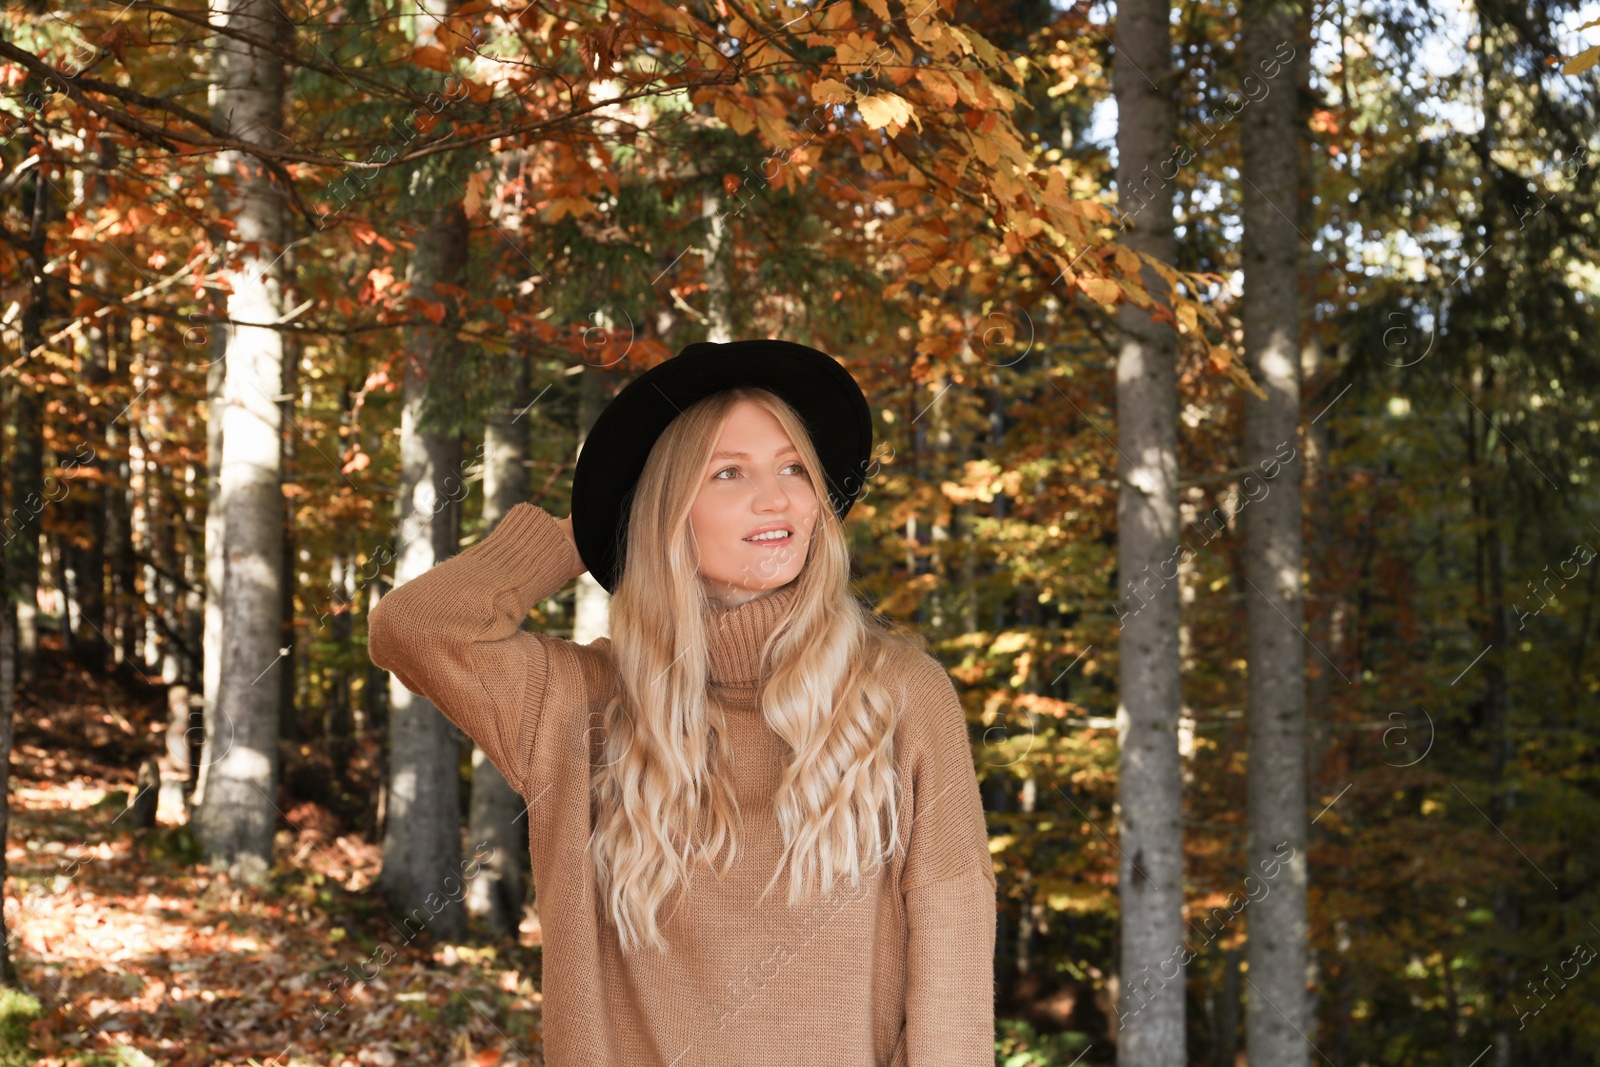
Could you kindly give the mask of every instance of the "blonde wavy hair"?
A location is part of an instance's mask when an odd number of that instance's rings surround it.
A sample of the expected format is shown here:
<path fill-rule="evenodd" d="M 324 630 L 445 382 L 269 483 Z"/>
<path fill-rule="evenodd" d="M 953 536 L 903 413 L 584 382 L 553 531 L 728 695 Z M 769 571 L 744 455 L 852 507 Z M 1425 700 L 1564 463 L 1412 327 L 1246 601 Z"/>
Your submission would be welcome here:
<path fill-rule="evenodd" d="M 689 886 L 693 866 L 714 867 L 716 854 L 728 847 L 719 878 L 734 864 L 742 820 L 727 771 L 731 762 L 727 733 L 708 683 L 707 603 L 695 561 L 689 515 L 720 432 L 738 400 L 752 400 L 774 416 L 795 445 L 818 496 L 818 514 L 792 606 L 775 626 L 762 651 L 761 709 L 767 724 L 787 743 L 791 754 L 774 801 L 785 848 L 761 898 L 767 898 L 787 862 L 790 868 L 789 906 L 831 894 L 836 878 L 859 889 L 862 875 L 891 860 L 898 843 L 900 792 L 892 741 L 902 702 L 882 682 L 891 648 L 922 652 L 922 638 L 882 621 L 849 590 L 849 547 L 842 524 L 828 501 L 821 465 L 804 422 L 786 402 L 767 390 L 738 387 L 703 398 L 674 419 L 653 447 L 631 500 L 622 572 L 611 603 L 612 650 L 618 690 L 604 712 L 603 758 L 590 777 L 596 822 L 589 843 L 599 893 L 626 953 L 645 941 L 665 952 L 656 912 L 676 885 Z"/>

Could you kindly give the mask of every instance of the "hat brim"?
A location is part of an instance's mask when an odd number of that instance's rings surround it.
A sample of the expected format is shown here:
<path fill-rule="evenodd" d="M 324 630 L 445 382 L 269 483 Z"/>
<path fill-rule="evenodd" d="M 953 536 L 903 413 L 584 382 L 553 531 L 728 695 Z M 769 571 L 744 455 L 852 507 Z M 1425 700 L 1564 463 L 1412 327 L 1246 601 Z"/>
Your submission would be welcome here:
<path fill-rule="evenodd" d="M 587 569 L 606 590 L 614 592 L 621 576 L 628 510 L 634 489 L 657 439 L 674 419 L 696 401 L 733 387 L 752 386 L 770 390 L 791 405 L 804 421 L 824 469 L 829 499 L 840 519 L 847 514 L 862 489 L 870 461 L 873 426 L 867 399 L 847 369 L 825 353 L 793 342 L 767 339 L 724 343 L 698 342 L 644 373 L 619 392 L 597 418 L 582 446 L 574 473 L 571 514 L 574 539 Z"/>

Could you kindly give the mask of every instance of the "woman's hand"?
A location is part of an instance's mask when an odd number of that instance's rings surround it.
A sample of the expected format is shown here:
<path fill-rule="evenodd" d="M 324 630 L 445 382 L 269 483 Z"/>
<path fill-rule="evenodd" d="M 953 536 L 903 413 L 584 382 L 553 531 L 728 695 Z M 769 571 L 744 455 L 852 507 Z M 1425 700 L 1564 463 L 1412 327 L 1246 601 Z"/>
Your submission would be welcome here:
<path fill-rule="evenodd" d="M 561 529 L 567 540 L 573 547 L 574 553 L 577 554 L 577 549 L 572 527 L 572 522 L 570 514 L 568 517 L 558 520 L 557 525 Z M 576 571 L 569 576 L 569 580 L 578 578 L 588 571 L 580 556 Z"/>

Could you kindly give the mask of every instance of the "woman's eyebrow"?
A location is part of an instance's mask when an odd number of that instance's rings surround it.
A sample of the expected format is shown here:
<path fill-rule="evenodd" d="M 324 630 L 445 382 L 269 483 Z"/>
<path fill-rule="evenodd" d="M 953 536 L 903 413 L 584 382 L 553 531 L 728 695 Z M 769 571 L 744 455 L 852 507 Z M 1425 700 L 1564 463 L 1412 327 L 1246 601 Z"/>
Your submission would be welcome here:
<path fill-rule="evenodd" d="M 712 460 L 729 458 L 750 459 L 749 453 L 738 451 L 718 451 L 713 453 L 711 458 Z M 776 456 L 780 456 L 790 453 L 798 453 L 798 448 L 791 444 L 775 453 Z"/>

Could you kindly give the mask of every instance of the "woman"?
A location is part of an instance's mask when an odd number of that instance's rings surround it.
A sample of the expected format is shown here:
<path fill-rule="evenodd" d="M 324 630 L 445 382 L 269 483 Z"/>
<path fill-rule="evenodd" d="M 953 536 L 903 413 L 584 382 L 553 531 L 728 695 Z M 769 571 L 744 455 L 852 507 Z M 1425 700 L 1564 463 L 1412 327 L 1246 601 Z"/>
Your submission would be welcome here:
<path fill-rule="evenodd" d="M 573 516 L 559 521 L 529 502 L 514 507 L 484 541 L 387 594 L 369 616 L 369 655 L 465 731 L 527 801 L 532 866 L 543 936 L 542 1026 L 549 1067 L 666 1067 L 760 1065 L 907 1067 L 992 1064 L 995 883 L 963 709 L 944 670 L 916 640 L 882 625 L 849 592 L 849 552 L 841 520 L 859 493 L 871 451 L 871 414 L 851 375 L 827 355 L 787 341 L 699 342 L 630 383 L 604 411 L 586 441 L 574 477 Z M 611 637 L 582 645 L 519 629 L 533 606 L 588 569 L 611 592 Z"/>

